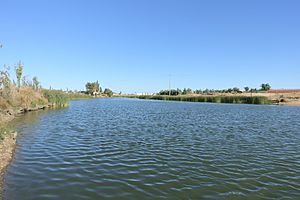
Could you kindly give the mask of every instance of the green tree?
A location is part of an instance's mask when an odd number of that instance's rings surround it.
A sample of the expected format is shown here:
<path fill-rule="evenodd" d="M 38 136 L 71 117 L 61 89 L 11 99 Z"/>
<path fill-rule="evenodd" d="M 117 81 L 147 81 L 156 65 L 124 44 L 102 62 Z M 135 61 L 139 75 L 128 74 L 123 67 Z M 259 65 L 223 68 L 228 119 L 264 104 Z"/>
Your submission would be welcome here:
<path fill-rule="evenodd" d="M 99 80 L 97 80 L 94 87 L 96 88 L 94 88 L 96 92 L 99 92 L 100 90 L 100 85 L 98 81 Z"/>
<path fill-rule="evenodd" d="M 15 69 L 17 80 L 18 87 L 20 88 L 21 84 L 21 80 L 23 71 L 23 63 L 22 65 L 21 61 L 19 61 L 15 68 Z"/>
<path fill-rule="evenodd" d="M 104 93 L 105 94 L 110 97 L 113 95 L 112 89 L 111 91 L 109 88 L 105 88 Z"/>
<path fill-rule="evenodd" d="M 254 88 L 250 89 L 250 92 L 253 93 L 255 92 L 256 94 L 258 92 L 257 88 Z"/>
<path fill-rule="evenodd" d="M 261 89 L 259 90 L 264 91 L 268 91 L 272 88 L 271 87 L 268 83 L 266 84 L 261 84 Z"/>
<path fill-rule="evenodd" d="M 197 94 L 201 94 L 202 92 L 202 90 L 198 89 L 199 90 L 195 90 L 196 95 Z"/>
<path fill-rule="evenodd" d="M 239 93 L 240 93 L 240 89 L 236 87 L 235 86 L 232 90 L 234 91 L 232 92 Z"/>
<path fill-rule="evenodd" d="M 244 87 L 245 92 L 248 92 L 250 88 L 248 87 Z"/>
<path fill-rule="evenodd" d="M 189 87 L 186 91 L 186 94 L 192 94 L 193 92 L 194 91 L 190 88 Z"/>
<path fill-rule="evenodd" d="M 177 88 L 176 93 L 177 91 L 177 95 L 181 95 L 182 93 L 181 89 Z"/>
<path fill-rule="evenodd" d="M 38 80 L 36 76 L 32 78 L 34 79 L 32 80 L 33 82 L 33 88 L 36 90 L 38 90 L 40 86 L 40 82 Z"/>
<path fill-rule="evenodd" d="M 11 81 L 9 77 L 10 76 L 9 73 L 9 67 L 6 66 L 5 65 L 3 70 L 0 70 L 0 88 L 4 89 L 9 87 L 11 83 Z"/>
<path fill-rule="evenodd" d="M 85 85 L 86 89 L 86 92 L 91 95 L 93 95 L 95 93 L 101 92 L 102 88 L 101 89 L 100 85 L 98 81 L 94 82 L 89 82 Z"/>

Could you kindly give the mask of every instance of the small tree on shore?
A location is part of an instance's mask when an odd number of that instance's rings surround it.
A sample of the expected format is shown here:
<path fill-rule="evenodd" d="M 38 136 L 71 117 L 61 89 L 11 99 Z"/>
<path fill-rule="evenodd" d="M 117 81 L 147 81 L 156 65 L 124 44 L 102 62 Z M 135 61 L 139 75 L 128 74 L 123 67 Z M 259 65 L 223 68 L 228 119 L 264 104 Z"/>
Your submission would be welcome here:
<path fill-rule="evenodd" d="M 4 89 L 9 87 L 11 83 L 11 81 L 9 77 L 9 67 L 6 66 L 5 65 L 3 70 L 0 70 L 0 89 Z"/>
<path fill-rule="evenodd" d="M 245 92 L 247 92 L 251 89 L 249 87 L 244 87 Z"/>
<path fill-rule="evenodd" d="M 101 92 L 102 90 L 98 81 L 94 82 L 89 82 L 85 85 L 86 89 L 86 92 L 91 95 L 95 93 Z"/>
<path fill-rule="evenodd" d="M 272 88 L 271 87 L 268 83 L 266 84 L 261 84 L 261 89 L 259 90 L 264 91 L 268 91 Z"/>
<path fill-rule="evenodd" d="M 32 78 L 34 79 L 32 80 L 33 82 L 33 87 L 36 91 L 37 90 L 40 88 L 40 83 L 37 78 L 36 76 Z"/>
<path fill-rule="evenodd" d="M 110 97 L 113 95 L 112 89 L 111 91 L 109 88 L 105 88 L 104 93 L 105 94 Z"/>
<path fill-rule="evenodd" d="M 257 93 L 258 91 L 258 89 L 257 88 L 253 88 L 249 90 L 251 93 Z"/>
<path fill-rule="evenodd" d="M 181 89 L 177 88 L 176 92 L 178 94 L 176 95 L 181 95 L 182 93 Z"/>
<path fill-rule="evenodd" d="M 236 87 L 235 86 L 232 90 L 234 91 L 232 92 L 239 93 L 240 93 L 240 89 Z"/>
<path fill-rule="evenodd" d="M 22 65 L 21 61 L 19 61 L 16 66 L 15 69 L 16 76 L 17 80 L 17 85 L 19 89 L 21 85 L 21 81 L 23 70 L 23 63 Z"/>
<path fill-rule="evenodd" d="M 194 91 L 190 88 L 189 87 L 186 91 L 186 94 L 192 94 L 193 92 Z"/>

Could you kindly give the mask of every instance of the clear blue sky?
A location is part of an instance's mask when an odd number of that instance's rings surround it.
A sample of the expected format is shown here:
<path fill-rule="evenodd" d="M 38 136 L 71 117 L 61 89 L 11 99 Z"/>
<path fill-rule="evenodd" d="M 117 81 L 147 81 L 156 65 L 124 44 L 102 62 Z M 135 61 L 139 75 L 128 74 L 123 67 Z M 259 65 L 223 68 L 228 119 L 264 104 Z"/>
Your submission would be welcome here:
<path fill-rule="evenodd" d="M 257 87 L 264 82 L 270 83 L 274 88 L 300 88 L 300 0 L 253 0 L 249 1 L 235 0 L 131 0 L 89 0 L 73 1 L 51 0 L 46 1 L 0 0 L 0 42 L 4 45 L 0 52 L 0 65 L 7 64 L 13 64 L 20 60 L 25 64 L 25 75 L 37 76 L 45 87 L 51 86 L 55 88 L 83 89 L 86 82 L 98 80 L 103 87 L 111 87 L 114 91 L 133 92 L 153 92 L 168 88 L 168 77 L 171 73 L 171 84 L 173 88 L 190 87 L 194 89 L 240 87 L 248 86 Z"/>

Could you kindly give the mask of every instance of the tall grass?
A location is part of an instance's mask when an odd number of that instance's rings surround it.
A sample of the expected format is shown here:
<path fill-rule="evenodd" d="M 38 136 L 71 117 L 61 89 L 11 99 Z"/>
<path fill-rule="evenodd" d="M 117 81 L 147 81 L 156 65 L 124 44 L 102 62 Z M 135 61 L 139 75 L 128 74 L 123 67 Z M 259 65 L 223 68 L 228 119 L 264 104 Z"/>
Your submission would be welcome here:
<path fill-rule="evenodd" d="M 66 97 L 67 95 L 68 100 L 77 100 L 84 99 L 88 99 L 92 98 L 92 96 L 82 93 L 65 93 Z"/>
<path fill-rule="evenodd" d="M 43 94 L 47 99 L 49 103 L 52 107 L 64 107 L 68 106 L 68 98 L 66 94 L 63 91 L 59 90 L 43 90 Z"/>
<path fill-rule="evenodd" d="M 68 106 L 68 101 L 70 100 L 74 100 L 91 98 L 91 96 L 85 94 L 77 93 L 68 93 L 61 90 L 48 90 L 44 89 L 43 91 L 43 95 L 48 99 L 49 104 L 53 107 L 64 107 Z"/>
<path fill-rule="evenodd" d="M 4 111 L 5 110 L 10 110 L 17 111 L 24 108 L 33 108 L 39 105 L 45 105 L 47 104 L 47 100 L 39 90 L 34 90 L 33 88 L 25 86 L 18 88 L 14 85 L 10 85 L 10 86 L 6 88 L 0 89 L 0 110 Z"/>
<path fill-rule="evenodd" d="M 168 96 L 158 95 L 150 96 L 146 95 L 142 95 L 140 96 L 130 96 L 128 97 L 135 98 L 143 99 L 162 100 L 176 101 L 195 102 L 199 102 L 220 103 L 241 104 L 271 104 L 271 102 L 267 97 L 259 96 L 254 96 L 250 97 L 246 96 Z"/>

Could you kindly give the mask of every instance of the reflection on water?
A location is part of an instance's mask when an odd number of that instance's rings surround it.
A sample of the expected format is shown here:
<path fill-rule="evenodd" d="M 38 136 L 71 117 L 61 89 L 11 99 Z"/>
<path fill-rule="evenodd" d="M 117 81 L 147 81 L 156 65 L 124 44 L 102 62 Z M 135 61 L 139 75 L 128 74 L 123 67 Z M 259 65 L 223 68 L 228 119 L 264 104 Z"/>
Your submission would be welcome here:
<path fill-rule="evenodd" d="M 12 121 L 13 125 L 13 126 L 18 127 L 18 126 L 27 124 L 32 125 L 30 124 L 37 122 L 35 121 L 39 119 L 39 117 L 40 117 L 48 111 L 46 110 L 39 110 L 37 111 L 29 112 L 25 114 L 22 114 L 17 117 Z"/>
<path fill-rule="evenodd" d="M 190 199 L 297 199 L 300 195 L 300 107 L 287 107 L 190 103 L 121 99 L 92 99 L 94 100 L 73 101 L 69 108 L 29 114 L 19 119 L 17 125 L 19 131 L 18 146 L 14 159 L 7 171 L 5 178 L 5 197 L 10 200 L 43 199 L 62 199 L 66 200 L 85 199 Z"/>

